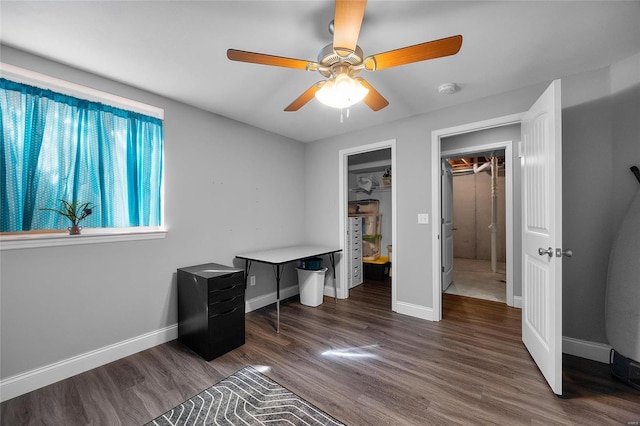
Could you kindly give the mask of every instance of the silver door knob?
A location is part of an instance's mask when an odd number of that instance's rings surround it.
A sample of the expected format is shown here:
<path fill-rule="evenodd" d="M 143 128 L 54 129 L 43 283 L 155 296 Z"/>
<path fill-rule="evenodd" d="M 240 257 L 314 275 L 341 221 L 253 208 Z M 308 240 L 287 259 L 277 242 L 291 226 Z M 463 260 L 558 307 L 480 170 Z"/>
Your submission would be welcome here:
<path fill-rule="evenodd" d="M 553 248 L 551 247 L 547 248 L 549 249 L 539 248 L 538 250 L 538 254 L 541 256 L 545 255 L 545 254 L 552 258 L 553 254 Z"/>
<path fill-rule="evenodd" d="M 556 257 L 560 257 L 563 256 L 568 257 L 572 257 L 573 254 L 571 249 L 556 249 Z"/>

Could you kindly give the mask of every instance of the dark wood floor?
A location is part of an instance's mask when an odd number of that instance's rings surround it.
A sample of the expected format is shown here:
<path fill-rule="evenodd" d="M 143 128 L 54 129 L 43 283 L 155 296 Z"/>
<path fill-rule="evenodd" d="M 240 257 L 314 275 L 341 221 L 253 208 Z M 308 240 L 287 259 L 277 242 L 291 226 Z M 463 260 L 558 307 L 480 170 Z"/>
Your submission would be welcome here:
<path fill-rule="evenodd" d="M 244 346 L 207 363 L 175 340 L 5 402 L 1 406 L 1 425 L 141 425 L 247 365 L 266 367 L 265 374 L 348 425 L 516 424 L 541 425 L 637 425 L 640 421 L 640 392 L 613 379 L 606 365 L 564 355 L 565 398 L 558 398 L 550 390 L 520 340 L 520 311 L 499 303 L 445 294 L 443 321 L 435 323 L 390 312 L 390 285 L 372 282 L 353 289 L 350 298 L 335 303 L 328 297 L 320 307 L 310 308 L 291 299 L 282 305 L 280 335 L 273 332 L 274 310 L 271 306 L 246 315 L 247 342 Z"/>

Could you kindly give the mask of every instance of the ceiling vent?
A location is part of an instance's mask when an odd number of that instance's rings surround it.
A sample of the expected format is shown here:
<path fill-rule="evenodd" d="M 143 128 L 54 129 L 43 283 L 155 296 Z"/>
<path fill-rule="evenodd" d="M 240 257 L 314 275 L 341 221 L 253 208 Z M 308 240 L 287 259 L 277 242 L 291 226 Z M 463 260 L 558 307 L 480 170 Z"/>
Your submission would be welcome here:
<path fill-rule="evenodd" d="M 438 92 L 442 94 L 451 94 L 455 93 L 458 89 L 457 85 L 454 83 L 444 83 L 439 86 L 438 87 Z"/>

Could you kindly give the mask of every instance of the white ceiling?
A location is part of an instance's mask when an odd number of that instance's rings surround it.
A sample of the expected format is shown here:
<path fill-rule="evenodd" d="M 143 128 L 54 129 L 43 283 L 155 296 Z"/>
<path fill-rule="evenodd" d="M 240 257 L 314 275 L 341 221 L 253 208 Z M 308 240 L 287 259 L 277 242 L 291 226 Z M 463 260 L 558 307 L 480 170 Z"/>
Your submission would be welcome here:
<path fill-rule="evenodd" d="M 319 73 L 229 61 L 225 50 L 232 48 L 314 61 L 320 49 L 333 40 L 326 27 L 333 17 L 333 1 L 44 1 L 2 1 L 0 5 L 0 41 L 5 44 L 199 107 L 205 110 L 301 141 L 307 142 L 493 95 L 588 70 L 601 68 L 640 52 L 640 1 L 499 1 L 369 1 L 358 43 L 366 56 L 414 44 L 459 34 L 465 39 L 458 55 L 367 73 L 363 75 L 391 104 L 376 113 L 364 105 L 352 106 L 349 118 L 340 124 L 340 112 L 324 106 L 313 100 L 297 112 L 283 112 L 284 108 L 321 77 Z M 438 95 L 437 85 L 454 81 L 462 90 L 452 95 Z"/>

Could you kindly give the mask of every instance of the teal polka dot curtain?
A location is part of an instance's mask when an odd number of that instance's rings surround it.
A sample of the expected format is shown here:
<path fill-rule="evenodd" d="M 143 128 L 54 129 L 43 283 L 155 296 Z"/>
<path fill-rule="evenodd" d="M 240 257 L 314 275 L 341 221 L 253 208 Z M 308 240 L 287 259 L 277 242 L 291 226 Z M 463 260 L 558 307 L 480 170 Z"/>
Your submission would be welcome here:
<path fill-rule="evenodd" d="M 57 213 L 42 209 L 63 207 L 60 200 L 94 203 L 93 213 L 82 222 L 83 227 L 129 227 L 161 225 L 161 194 L 163 154 L 163 123 L 160 119 L 4 79 L 0 79 L 1 146 L 0 153 L 0 189 L 2 193 L 0 208 L 0 232 L 9 232 L 45 229 L 66 229 L 70 224 L 68 220 Z"/>

